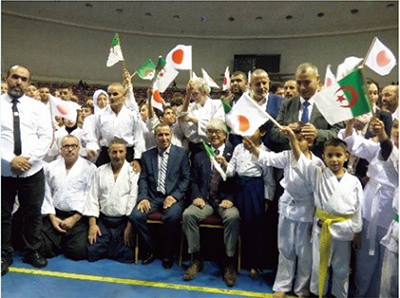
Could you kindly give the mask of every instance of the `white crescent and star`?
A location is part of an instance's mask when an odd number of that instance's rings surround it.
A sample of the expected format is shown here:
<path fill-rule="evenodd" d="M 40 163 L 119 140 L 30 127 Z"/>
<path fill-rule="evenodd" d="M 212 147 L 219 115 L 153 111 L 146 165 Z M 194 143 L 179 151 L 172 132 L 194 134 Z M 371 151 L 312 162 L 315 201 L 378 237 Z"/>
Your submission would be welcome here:
<path fill-rule="evenodd" d="M 358 99 L 358 94 L 354 87 L 348 85 L 344 85 L 346 86 L 343 86 L 336 91 L 335 94 L 339 92 L 341 90 L 348 90 L 346 91 L 350 92 L 351 96 L 350 101 L 348 98 L 349 104 L 347 105 L 341 105 L 341 107 L 346 108 L 350 108 L 354 106 L 357 103 Z M 342 102 L 343 100 L 343 96 L 338 96 L 338 97 L 337 101 Z"/>

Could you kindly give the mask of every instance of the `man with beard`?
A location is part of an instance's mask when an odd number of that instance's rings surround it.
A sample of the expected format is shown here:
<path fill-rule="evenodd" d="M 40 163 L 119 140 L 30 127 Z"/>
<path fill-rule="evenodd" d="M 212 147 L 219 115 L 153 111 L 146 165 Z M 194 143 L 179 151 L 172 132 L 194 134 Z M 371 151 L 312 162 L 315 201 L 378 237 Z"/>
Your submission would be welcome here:
<path fill-rule="evenodd" d="M 292 80 L 287 80 L 284 85 L 284 98 L 289 99 L 293 98 L 299 95 L 298 94 L 298 93 L 296 81 L 291 79 Z"/>
<path fill-rule="evenodd" d="M 385 87 L 384 87 L 382 91 L 382 109 L 392 114 L 392 118 L 394 118 L 396 114 L 397 113 L 395 113 L 398 108 L 399 99 L 398 90 L 398 86 L 396 85 L 389 85 Z"/>
<path fill-rule="evenodd" d="M 52 129 L 50 121 L 42 121 L 47 116 L 45 106 L 33 99 L 23 95 L 30 82 L 30 71 L 23 66 L 15 65 L 8 70 L 6 80 L 8 87 L 7 94 L 1 95 L 1 180 L 2 186 L 1 191 L 2 235 L 1 239 L 2 245 L 2 275 L 6 274 L 12 262 L 12 255 L 13 249 L 11 241 L 11 215 L 16 196 L 17 194 L 24 220 L 23 225 L 23 240 L 24 244 L 23 261 L 39 268 L 47 266 L 47 261 L 39 252 L 41 244 L 40 237 L 42 220 L 41 215 L 41 208 L 44 196 L 44 175 L 42 163 L 42 159 L 50 146 L 52 138 Z"/>

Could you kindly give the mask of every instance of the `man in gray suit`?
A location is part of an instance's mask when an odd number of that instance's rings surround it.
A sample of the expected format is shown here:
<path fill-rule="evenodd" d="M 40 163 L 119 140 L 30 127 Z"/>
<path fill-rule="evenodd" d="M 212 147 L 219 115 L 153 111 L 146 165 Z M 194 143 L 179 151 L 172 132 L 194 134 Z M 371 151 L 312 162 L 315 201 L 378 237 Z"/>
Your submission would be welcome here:
<path fill-rule="evenodd" d="M 298 66 L 295 75 L 299 96 L 290 99 L 286 99 L 283 103 L 276 119 L 279 124 L 288 126 L 294 129 L 294 123 L 300 120 L 308 124 L 302 128 L 301 132 L 305 138 L 315 136 L 315 143 L 311 149 L 316 156 L 321 156 L 323 145 L 327 139 L 337 136 L 337 132 L 344 127 L 344 123 L 339 123 L 331 125 L 327 122 L 314 103 L 312 98 L 317 91 L 319 86 L 320 78 L 317 67 L 310 63 L 303 63 Z M 281 151 L 290 149 L 288 141 L 280 132 L 278 127 L 274 126 L 271 133 L 271 139 L 279 144 L 279 148 L 273 148 L 274 150 Z"/>
<path fill-rule="evenodd" d="M 147 220 L 147 215 L 159 211 L 163 212 L 164 231 L 163 235 L 164 253 L 163 267 L 167 269 L 171 268 L 173 263 L 173 249 L 175 242 L 174 240 L 179 230 L 182 213 L 185 207 L 184 199 L 185 193 L 189 185 L 190 171 L 187 151 L 181 148 L 171 144 L 171 130 L 169 124 L 158 124 L 155 129 L 155 134 L 157 146 L 143 153 L 141 160 L 141 172 L 138 184 L 139 188 L 137 204 L 129 217 L 130 221 L 143 240 L 147 251 L 147 256 L 143 259 L 142 263 L 146 265 L 154 261 L 154 245 L 150 235 L 146 220 Z"/>

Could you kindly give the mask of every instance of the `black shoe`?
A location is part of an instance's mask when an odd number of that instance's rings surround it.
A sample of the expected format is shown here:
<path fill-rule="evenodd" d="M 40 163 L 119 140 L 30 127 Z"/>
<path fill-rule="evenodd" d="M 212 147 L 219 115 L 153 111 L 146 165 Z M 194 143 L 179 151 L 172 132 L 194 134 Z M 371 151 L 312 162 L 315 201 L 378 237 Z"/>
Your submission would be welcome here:
<path fill-rule="evenodd" d="M 2 276 L 8 273 L 9 271 L 9 265 L 10 267 L 12 263 L 12 259 L 10 258 L 3 258 L 1 261 L 1 276 Z"/>
<path fill-rule="evenodd" d="M 154 255 L 155 254 L 147 254 L 145 258 L 145 259 L 142 260 L 142 264 L 145 265 L 147 265 L 153 262 L 154 262 L 155 258 L 156 259 Z"/>
<path fill-rule="evenodd" d="M 46 266 L 47 264 L 47 259 L 41 255 L 36 251 L 31 251 L 33 252 L 25 253 L 24 255 L 22 259 L 22 260 L 24 263 L 28 263 L 35 267 L 40 268 L 42 268 Z"/>
<path fill-rule="evenodd" d="M 162 264 L 162 266 L 166 269 L 170 269 L 173 265 L 173 259 L 164 258 Z"/>
<path fill-rule="evenodd" d="M 232 268 L 234 267 L 229 266 L 224 268 L 223 279 L 226 285 L 230 287 L 232 287 L 235 285 L 236 281 L 236 271 Z"/>

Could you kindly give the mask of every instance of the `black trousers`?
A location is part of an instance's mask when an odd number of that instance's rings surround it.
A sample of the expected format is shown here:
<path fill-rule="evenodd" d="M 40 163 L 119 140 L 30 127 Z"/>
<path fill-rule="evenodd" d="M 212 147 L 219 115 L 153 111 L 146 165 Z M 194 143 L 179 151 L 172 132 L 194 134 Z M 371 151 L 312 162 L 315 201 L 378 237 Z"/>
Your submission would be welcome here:
<path fill-rule="evenodd" d="M 38 173 L 26 178 L 1 177 L 1 181 L 2 185 L 1 190 L 1 210 L 2 230 L 1 232 L 2 258 L 11 258 L 13 250 L 11 238 L 11 227 L 12 211 L 16 196 L 17 194 L 20 205 L 20 209 L 23 217 L 22 236 L 24 248 L 24 252 L 39 250 L 41 246 L 41 238 L 40 236 L 42 224 L 41 208 L 44 197 L 44 173 L 42 168 Z"/>
<path fill-rule="evenodd" d="M 108 152 L 109 147 L 102 147 L 99 155 L 96 161 L 96 166 L 99 167 L 102 165 L 110 162 L 110 158 Z M 128 162 L 132 162 L 134 159 L 134 148 L 132 147 L 127 147 L 126 159 Z"/>
<path fill-rule="evenodd" d="M 88 241 L 88 222 L 87 217 L 83 217 L 70 229 L 65 233 L 57 231 L 53 226 L 48 216 L 44 216 L 43 219 L 43 225 L 41 234 L 42 238 L 42 246 L 41 251 L 44 256 L 48 258 L 54 257 L 62 253 L 68 258 L 75 260 L 80 260 L 87 259 L 87 248 L 86 248 Z M 75 211 L 66 212 L 64 211 L 56 210 L 56 216 L 63 220 L 75 214 Z"/>

